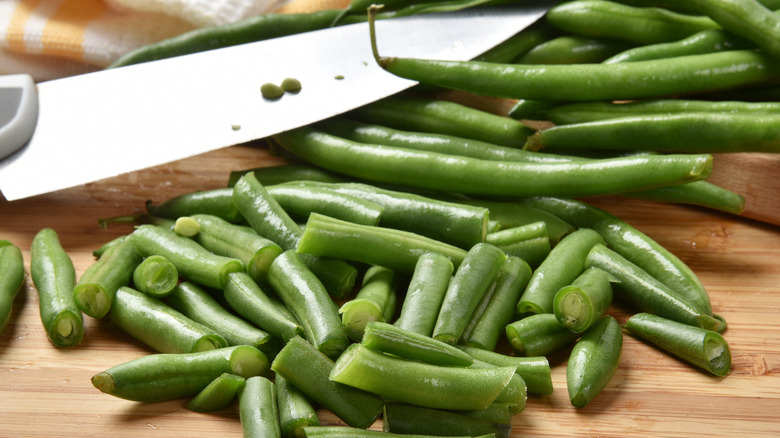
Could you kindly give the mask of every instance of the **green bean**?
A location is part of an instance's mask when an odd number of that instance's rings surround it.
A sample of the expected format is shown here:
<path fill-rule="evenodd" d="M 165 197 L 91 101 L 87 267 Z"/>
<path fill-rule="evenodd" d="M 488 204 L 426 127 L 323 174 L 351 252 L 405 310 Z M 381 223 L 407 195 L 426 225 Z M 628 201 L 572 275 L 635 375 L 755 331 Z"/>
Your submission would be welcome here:
<path fill-rule="evenodd" d="M 519 32 L 505 41 L 488 50 L 474 59 L 480 61 L 502 63 L 509 63 L 514 61 L 526 53 L 534 47 L 552 38 L 557 33 L 544 20 L 540 20 Z"/>
<path fill-rule="evenodd" d="M 422 407 L 404 403 L 390 402 L 385 405 L 383 416 L 383 431 L 390 433 L 399 434 L 398 437 L 417 436 L 455 436 L 459 435 L 474 436 L 482 436 L 486 434 L 502 437 L 508 436 L 509 424 L 500 424 L 466 415 L 464 411 L 452 411 Z"/>
<path fill-rule="evenodd" d="M 364 263 L 371 265 L 383 266 L 401 274 L 412 273 L 415 268 L 418 256 L 428 252 L 435 252 L 448 258 L 455 266 L 459 266 L 466 255 L 467 251 L 442 242 L 412 233 L 394 229 L 361 225 L 335 219 L 314 213 L 310 216 L 297 249 L 298 253 L 311 254 Z"/>
<path fill-rule="evenodd" d="M 678 322 L 647 313 L 641 313 L 631 316 L 622 327 L 631 335 L 644 340 L 700 368 L 720 377 L 728 375 L 731 369 L 731 354 L 727 341 L 718 333 Z"/>
<path fill-rule="evenodd" d="M 551 214 L 544 210 L 516 202 L 496 200 L 474 199 L 467 199 L 460 201 L 470 205 L 475 205 L 484 207 L 488 209 L 491 219 L 496 220 L 500 223 L 502 229 L 508 229 L 527 225 L 538 222 L 544 222 L 551 244 L 556 244 L 565 236 L 576 230 L 575 227 L 557 216 Z"/>
<path fill-rule="evenodd" d="M 259 235 L 251 228 L 244 226 L 230 223 L 221 218 L 211 215 L 198 214 L 189 216 L 196 220 L 200 227 L 199 232 L 192 238 L 203 247 L 216 254 L 237 259 L 242 262 L 245 272 L 256 281 L 261 283 L 265 281 L 268 268 L 273 260 L 282 253 L 282 248 L 271 240 Z"/>
<path fill-rule="evenodd" d="M 616 298 L 629 304 L 640 311 L 650 313 L 680 322 L 716 331 L 723 331 L 726 323 L 720 319 L 704 313 L 675 291 L 669 288 L 636 265 L 612 250 L 602 245 L 596 245 L 587 256 L 586 266 L 597 267 L 605 271 L 617 279 L 613 286 L 614 294 Z"/>
<path fill-rule="evenodd" d="M 553 101 L 530 99 L 524 99 L 522 98 L 517 100 L 511 109 L 507 112 L 507 116 L 516 120 L 544 120 L 544 114 L 550 109 L 560 104 L 559 102 Z"/>
<path fill-rule="evenodd" d="M 193 353 L 174 354 L 170 353 L 159 353 L 143 356 L 117 365 L 95 375 L 90 379 L 94 387 L 107 394 L 128 400 L 144 402 L 157 402 L 193 396 L 197 394 L 223 373 L 232 373 L 245 378 L 267 374 L 269 370 L 269 362 L 266 356 L 254 347 L 243 345 Z"/>
<path fill-rule="evenodd" d="M 213 288 L 223 288 L 229 273 L 243 271 L 243 265 L 239 260 L 214 254 L 188 238 L 180 236 L 174 232 L 154 225 L 140 225 L 131 233 L 129 238 L 143 256 L 162 255 L 175 265 L 180 275 L 188 280 Z"/>
<path fill-rule="evenodd" d="M 97 258 L 100 258 L 104 253 L 108 251 L 108 249 L 122 242 L 126 239 L 127 235 L 121 235 L 117 237 L 110 240 L 94 250 L 93 249 L 92 255 Z"/>
<path fill-rule="evenodd" d="M 494 282 L 507 258 L 506 254 L 495 246 L 485 243 L 479 243 L 470 249 L 457 269 L 444 296 L 433 332 L 433 338 L 453 345 L 458 343 L 461 339 L 469 321 L 479 305 L 482 298 Z"/>
<path fill-rule="evenodd" d="M 540 313 L 526 317 L 508 324 L 506 328 L 506 335 L 513 350 L 518 354 L 531 357 L 538 356 L 545 356 L 558 350 L 574 341 L 580 336 L 560 324 L 553 313 Z"/>
<path fill-rule="evenodd" d="M 622 220 L 603 210 L 580 201 L 554 198 L 534 198 L 518 201 L 522 204 L 545 210 L 578 227 L 595 229 L 600 234 L 610 248 L 641 268 L 691 302 L 703 313 L 712 314 L 709 297 L 703 285 L 694 272 L 676 256 L 644 233 Z"/>
<path fill-rule="evenodd" d="M 620 326 L 612 316 L 606 315 L 595 325 L 583 334 L 583 336 L 574 346 L 567 364 L 567 388 L 572 405 L 578 408 L 582 408 L 595 398 L 607 385 L 617 370 L 622 350 L 622 334 Z"/>
<path fill-rule="evenodd" d="M 281 438 L 281 430 L 277 402 L 277 391 L 273 382 L 267 378 L 262 376 L 249 377 L 239 392 L 239 415 L 244 437 L 265 438 Z"/>
<path fill-rule="evenodd" d="M 272 357 L 280 347 L 278 340 L 265 331 L 254 326 L 242 318 L 237 316 L 225 308 L 208 292 L 195 284 L 187 282 L 182 282 L 174 288 L 172 292 L 165 300 L 168 305 L 192 320 L 213 330 L 225 339 L 228 345 L 250 345 L 260 350 L 268 357 Z"/>
<path fill-rule="evenodd" d="M 392 270 L 379 266 L 370 266 L 365 273 L 361 287 L 354 298 L 344 303 L 339 309 L 343 325 L 350 339 L 358 342 L 362 339 L 366 324 L 372 321 L 389 322 L 395 313 L 397 298 L 397 280 L 395 274 Z"/>
<path fill-rule="evenodd" d="M 39 308 L 41 320 L 51 343 L 57 347 L 64 348 L 75 346 L 82 341 L 84 333 L 83 317 L 73 297 L 73 291 L 76 281 L 75 268 L 72 261 L 62 246 L 56 231 L 50 228 L 44 228 L 37 232 L 31 245 L 31 265 L 30 269 L 31 277 L 39 295 Z"/>
<path fill-rule="evenodd" d="M 618 0 L 621 3 L 638 6 L 648 6 L 661 7 L 674 10 L 676 11 L 695 14 L 700 12 L 695 5 L 688 2 L 681 2 L 678 0 Z M 780 1 L 776 0 L 756 0 L 762 5 L 773 10 L 780 8 Z"/>
<path fill-rule="evenodd" d="M 464 345 L 459 345 L 458 348 L 472 356 L 475 359 L 498 366 L 511 366 L 516 367 L 516 373 L 522 377 L 526 384 L 528 392 L 540 395 L 548 395 L 553 393 L 553 387 L 551 373 L 551 368 L 546 357 L 542 356 L 510 356 L 490 350 Z"/>
<path fill-rule="evenodd" d="M 294 184 L 311 185 L 366 199 L 383 206 L 383 212 L 378 226 L 408 231 L 466 249 L 484 240 L 489 219 L 488 209 L 477 206 L 470 206 L 397 190 L 386 189 L 363 183 L 326 184 L 313 182 L 300 182 Z"/>
<path fill-rule="evenodd" d="M 231 223 L 241 222 L 243 218 L 232 201 L 232 190 L 228 188 L 217 189 L 191 192 L 182 194 L 155 205 L 151 201 L 147 201 L 146 207 L 149 213 L 156 216 L 171 219 L 176 219 L 182 216 L 189 216 L 195 214 L 208 214 L 217 216 Z"/>
<path fill-rule="evenodd" d="M 453 346 L 425 335 L 405 330 L 391 324 L 375 321 L 367 323 L 361 344 L 367 348 L 407 359 L 416 360 L 435 365 L 446 366 L 458 366 L 463 367 L 472 365 L 474 361 L 472 357 Z"/>
<path fill-rule="evenodd" d="M 520 122 L 450 101 L 403 95 L 395 95 L 369 104 L 347 113 L 346 116 L 356 120 L 403 130 L 443 134 L 487 142 L 503 146 L 521 148 L 525 138 L 532 134 L 534 130 Z"/>
<path fill-rule="evenodd" d="M 235 273 L 228 276 L 228 280 L 223 290 L 225 298 L 230 307 L 242 317 L 263 330 L 280 339 L 285 343 L 297 336 L 304 336 L 304 330 L 296 318 L 289 310 L 285 311 L 275 302 L 276 298 L 266 294 L 256 282 L 245 273 Z"/>
<path fill-rule="evenodd" d="M 231 171 L 229 176 L 228 187 L 233 187 L 240 177 L 248 173 L 253 173 L 258 181 L 265 186 L 270 186 L 295 181 L 343 182 L 346 182 L 345 178 L 336 174 L 317 167 L 300 164 L 285 164 L 287 165 L 270 166 Z"/>
<path fill-rule="evenodd" d="M 509 382 L 495 399 L 491 406 L 497 404 L 507 405 L 513 414 L 519 414 L 524 410 L 527 399 L 527 388 L 524 380 L 519 374 L 514 373 L 511 377 Z M 499 367 L 490 363 L 474 359 L 474 363 L 469 368 L 490 368 L 494 369 Z M 515 369 L 511 365 L 509 368 Z"/>
<path fill-rule="evenodd" d="M 735 214 L 741 214 L 746 206 L 744 196 L 727 189 L 706 181 L 697 181 L 677 186 L 660 187 L 652 190 L 628 193 L 622 195 L 626 197 L 649 200 L 658 202 L 683 204 L 700 206 Z"/>
<path fill-rule="evenodd" d="M 135 269 L 141 263 L 142 258 L 133 244 L 125 239 L 110 247 L 91 265 L 82 274 L 73 290 L 74 301 L 83 313 L 94 318 L 102 318 L 109 312 L 116 290 L 121 286 L 129 285 Z"/>
<path fill-rule="evenodd" d="M 454 267 L 451 261 L 446 257 L 438 253 L 430 252 L 419 256 L 414 269 L 402 306 L 400 313 L 394 324 L 402 329 L 427 336 L 432 335 L 440 307 L 449 284 Z"/>
<path fill-rule="evenodd" d="M 534 272 L 516 306 L 516 315 L 526 315 L 530 313 L 552 313 L 554 298 L 559 289 L 570 284 L 583 272 L 586 257 L 593 246 L 605 242 L 598 232 L 588 228 L 582 228 L 566 236 L 553 248 L 548 256 Z"/>
<path fill-rule="evenodd" d="M 538 221 L 529 224 L 503 229 L 487 234 L 485 242 L 496 246 L 510 256 L 518 257 L 524 260 L 533 268 L 538 267 L 551 251 L 551 245 L 546 223 L 542 221 Z"/>
<path fill-rule="evenodd" d="M 307 397 L 297 388 L 280 375 L 276 375 L 274 381 L 277 391 L 277 404 L 279 412 L 279 418 L 282 436 L 286 438 L 294 438 L 303 437 L 304 433 L 303 428 L 321 425 L 315 409 Z"/>
<path fill-rule="evenodd" d="M 602 62 L 606 64 L 612 64 L 624 62 L 632 62 L 700 54 L 704 54 L 729 50 L 740 50 L 754 48 L 753 44 L 728 32 L 718 29 L 706 29 L 676 41 L 652 44 L 631 48 L 616 54 Z"/>
<path fill-rule="evenodd" d="M 329 377 L 334 367 L 334 362 L 308 342 L 299 337 L 294 337 L 282 349 L 271 364 L 271 369 L 297 388 L 312 400 L 330 411 L 349 426 L 365 429 L 372 425 L 381 412 L 384 404 L 381 398 L 368 392 L 332 381 Z"/>
<path fill-rule="evenodd" d="M 335 9 L 328 9 L 317 12 L 292 14 L 272 13 L 262 14 L 232 23 L 201 28 L 132 50 L 113 62 L 108 68 L 113 68 L 210 50 L 258 41 L 320 29 L 327 28 L 339 12 Z"/>
<path fill-rule="evenodd" d="M 731 0 L 711 1 L 692 0 L 689 2 L 703 14 L 710 18 L 720 26 L 736 35 L 743 37 L 755 43 L 762 49 L 776 58 L 780 56 L 780 16 L 765 6 L 754 0 Z"/>
<path fill-rule="evenodd" d="M 705 179 L 711 171 L 712 159 L 711 155 L 654 155 L 595 160 L 582 163 L 557 163 L 553 164 L 498 162 L 384 146 L 360 144 L 306 128 L 299 128 L 276 136 L 286 149 L 317 165 L 353 176 L 385 183 L 404 184 L 418 188 L 467 194 L 505 196 L 532 196 L 539 195 L 582 196 L 640 190 Z M 609 168 L 610 178 L 603 178 L 603 170 Z"/>
<path fill-rule="evenodd" d="M 338 357 L 349 344 L 349 339 L 339 317 L 337 305 L 331 300 L 326 289 L 313 273 L 306 266 L 295 251 L 287 250 L 272 263 L 268 273 L 268 283 L 276 293 L 297 318 L 304 330 L 307 339 L 321 351 L 329 357 Z"/>
<path fill-rule="evenodd" d="M 622 41 L 600 38 L 591 38 L 572 35 L 563 35 L 541 43 L 513 62 L 523 64 L 564 64 L 599 63 L 620 52 L 627 50 L 632 45 Z"/>
<path fill-rule="evenodd" d="M 383 207 L 373 202 L 354 196 L 330 190 L 318 188 L 311 185 L 279 185 L 267 187 L 268 192 L 288 214 L 294 217 L 306 219 L 311 212 L 315 212 L 347 221 L 368 225 L 377 225 L 383 213 Z"/>
<path fill-rule="evenodd" d="M 613 295 L 609 274 L 599 268 L 588 268 L 573 281 L 571 285 L 565 286 L 556 293 L 554 299 L 554 313 L 559 322 L 574 332 L 582 333 L 600 320 L 612 303 Z"/>
<path fill-rule="evenodd" d="M 738 113 L 728 114 L 688 112 L 679 114 L 635 116 L 572 124 L 552 127 L 539 131 L 529 139 L 526 148 L 533 150 L 551 148 L 599 148 L 613 150 L 647 150 L 671 153 L 703 153 L 758 152 L 775 153 L 780 152 L 780 138 L 776 128 L 780 120 L 780 115 L 766 114 L 755 115 Z"/>
<path fill-rule="evenodd" d="M 8 324 L 12 313 L 13 303 L 16 296 L 23 286 L 25 278 L 25 271 L 22 253 L 19 248 L 8 241 L 1 241 L 4 243 L 0 247 L 0 333 L 2 333 Z"/>
<path fill-rule="evenodd" d="M 163 298 L 169 294 L 179 282 L 179 275 L 178 270 L 175 265 L 162 255 L 154 254 L 147 257 L 139 264 L 135 268 L 132 273 L 133 285 L 135 289 L 145 294 L 155 298 Z"/>
<path fill-rule="evenodd" d="M 439 435 L 400 434 L 398 434 L 382 431 L 356 428 L 345 426 L 321 426 L 319 427 L 307 427 L 303 430 L 305 438 L 432 438 Z M 496 434 L 484 434 L 476 438 L 495 438 Z M 460 435 L 458 436 L 453 436 L 453 438 L 473 438 L 468 436 Z"/>
<path fill-rule="evenodd" d="M 128 334 L 160 353 L 187 353 L 227 347 L 227 341 L 215 331 L 185 316 L 158 299 L 150 297 L 129 287 L 123 286 L 117 290 L 110 314 L 111 322 Z"/>
<path fill-rule="evenodd" d="M 532 274 L 530 266 L 522 259 L 510 256 L 502 265 L 493 284 L 480 301 L 468 322 L 460 340 L 463 344 L 488 350 L 494 350 L 502 333 L 504 333 L 506 325 L 513 321 L 514 309 Z"/>
<path fill-rule="evenodd" d="M 560 4 L 550 9 L 546 16 L 548 22 L 553 26 L 562 30 L 583 36 L 620 39 L 638 44 L 651 44 L 678 40 L 702 30 L 720 28 L 717 24 L 708 17 L 684 14 L 661 8 L 628 6 L 616 2 L 600 0 L 577 0 Z"/>
<path fill-rule="evenodd" d="M 236 397 L 246 381 L 245 377 L 230 373 L 223 373 L 210 383 L 185 405 L 187 409 L 197 412 L 215 412 L 227 408 Z"/>
<path fill-rule="evenodd" d="M 242 176 L 233 188 L 233 199 L 236 206 L 257 233 L 277 243 L 285 250 L 295 249 L 302 236 L 302 230 L 294 220 L 289 216 L 256 178 L 253 173 Z M 356 268 L 340 260 L 330 260 L 325 258 L 302 255 L 303 259 L 307 265 L 323 283 L 331 295 L 338 298 L 342 298 L 352 292 L 357 274 Z"/>
<path fill-rule="evenodd" d="M 479 410 L 487 408 L 506 387 L 514 374 L 514 367 L 477 368 L 473 367 L 447 367 L 428 364 L 399 358 L 374 351 L 359 344 L 352 344 L 337 360 L 330 375 L 330 380 L 377 394 L 397 401 L 425 407 L 456 410 Z"/>

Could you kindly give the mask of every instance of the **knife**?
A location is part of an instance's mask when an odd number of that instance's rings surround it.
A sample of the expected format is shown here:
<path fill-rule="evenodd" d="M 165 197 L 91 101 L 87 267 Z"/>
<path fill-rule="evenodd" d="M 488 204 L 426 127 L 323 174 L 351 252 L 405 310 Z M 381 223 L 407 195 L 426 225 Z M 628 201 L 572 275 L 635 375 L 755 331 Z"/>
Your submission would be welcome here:
<path fill-rule="evenodd" d="M 407 89 L 416 83 L 384 72 L 373 59 L 367 23 L 358 23 L 231 47 L 48 81 L 35 85 L 27 75 L 0 76 L 0 159 L 0 191 L 10 201 L 71 187 L 265 137 L 331 117 Z M 509 5 L 381 20 L 375 24 L 379 50 L 385 55 L 458 60 L 472 59 L 541 18 L 554 1 L 525 0 Z M 297 93 L 287 93 L 277 100 L 264 99 L 259 90 L 264 83 L 279 83 L 288 76 L 299 80 L 303 88 Z"/>

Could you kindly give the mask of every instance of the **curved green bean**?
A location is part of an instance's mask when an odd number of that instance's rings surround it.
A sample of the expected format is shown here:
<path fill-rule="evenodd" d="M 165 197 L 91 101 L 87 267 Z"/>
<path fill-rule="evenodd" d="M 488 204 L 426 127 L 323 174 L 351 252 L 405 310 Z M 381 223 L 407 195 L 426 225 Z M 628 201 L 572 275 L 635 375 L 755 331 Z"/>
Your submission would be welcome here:
<path fill-rule="evenodd" d="M 617 40 L 601 38 L 591 38 L 572 35 L 563 35 L 541 43 L 513 62 L 520 64 L 565 64 L 598 63 L 628 49 L 632 44 Z"/>
<path fill-rule="evenodd" d="M 628 49 L 604 60 L 603 64 L 614 64 L 624 62 L 633 62 L 699 54 L 703 54 L 731 50 L 740 50 L 754 48 L 753 44 L 748 41 L 720 29 L 706 29 L 676 41 L 645 45 Z"/>
<path fill-rule="evenodd" d="M 689 0 L 691 5 L 725 29 L 735 34 L 745 38 L 755 43 L 762 49 L 776 58 L 780 58 L 780 16 L 756 0 Z"/>

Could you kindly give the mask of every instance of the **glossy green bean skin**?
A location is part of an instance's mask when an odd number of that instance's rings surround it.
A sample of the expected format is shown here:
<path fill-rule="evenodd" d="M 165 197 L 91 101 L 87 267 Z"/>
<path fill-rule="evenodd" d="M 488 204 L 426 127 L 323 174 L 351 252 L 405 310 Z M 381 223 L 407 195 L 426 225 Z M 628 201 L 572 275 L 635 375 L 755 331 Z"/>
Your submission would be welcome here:
<path fill-rule="evenodd" d="M 570 284 L 583 272 L 587 254 L 593 246 L 605 242 L 597 231 L 587 228 L 582 228 L 566 236 L 553 248 L 548 256 L 534 272 L 516 306 L 516 314 L 521 315 L 545 313 L 552 313 L 555 294 L 563 287 Z"/>
<path fill-rule="evenodd" d="M 608 247 L 643 269 L 691 302 L 704 313 L 712 314 L 709 297 L 703 285 L 694 272 L 680 259 L 644 233 L 622 220 L 603 210 L 580 201 L 557 198 L 535 198 L 518 201 L 520 203 L 542 209 L 578 227 L 595 229 L 602 236 Z"/>
<path fill-rule="evenodd" d="M 146 205 L 147 209 L 152 215 L 170 219 L 175 219 L 182 216 L 189 216 L 195 214 L 208 214 L 220 217 L 225 220 L 233 223 L 242 221 L 241 215 L 235 206 L 232 201 L 232 190 L 228 188 L 217 189 L 191 192 L 182 194 L 169 199 L 159 204 L 154 204 L 148 200 Z"/>
<path fill-rule="evenodd" d="M 607 385 L 617 370 L 622 350 L 623 338 L 620 326 L 612 316 L 606 315 L 597 324 L 583 334 L 582 338 L 574 345 L 567 366 L 566 380 L 570 401 L 575 407 L 582 408 L 595 398 Z"/>
<path fill-rule="evenodd" d="M 474 58 L 476 60 L 481 61 L 501 63 L 508 63 L 513 62 L 522 56 L 534 47 L 552 38 L 558 33 L 543 20 L 541 20 L 520 31 L 512 37 Z"/>
<path fill-rule="evenodd" d="M 597 267 L 607 272 L 618 280 L 613 285 L 614 294 L 616 298 L 628 303 L 640 311 L 654 314 L 688 324 L 715 331 L 723 331 L 725 327 L 725 322 L 708 314 L 701 313 L 696 307 L 675 291 L 669 288 L 642 269 L 614 251 L 602 245 L 596 245 L 587 256 L 586 266 Z"/>
<path fill-rule="evenodd" d="M 446 257 L 433 251 L 419 256 L 409 283 L 399 316 L 394 323 L 398 328 L 431 337 L 435 325 L 439 309 L 444 297 L 454 269 L 452 262 Z"/>
<path fill-rule="evenodd" d="M 268 272 L 268 282 L 271 287 L 297 318 L 304 330 L 307 339 L 321 351 L 329 357 L 338 357 L 347 347 L 349 340 L 338 313 L 338 309 L 325 288 L 317 278 L 307 267 L 294 250 L 288 250 L 274 260 Z"/>
<path fill-rule="evenodd" d="M 72 261 L 61 245 L 57 232 L 50 228 L 45 228 L 38 231 L 33 239 L 31 246 L 30 274 L 39 296 L 39 310 L 43 326 L 51 343 L 57 347 L 64 348 L 75 346 L 82 341 L 84 333 L 83 316 L 73 297 L 73 289 L 76 283 L 76 277 L 75 268 Z"/>
<path fill-rule="evenodd" d="M 745 200 L 743 196 L 726 188 L 704 181 L 697 181 L 677 186 L 668 186 L 646 191 L 626 193 L 622 196 L 660 202 L 693 205 L 709 208 L 735 214 L 741 214 L 745 207 Z"/>
<path fill-rule="evenodd" d="M 470 249 L 457 269 L 446 291 L 433 332 L 433 338 L 452 345 L 457 344 L 461 339 L 469 321 L 479 305 L 482 298 L 494 282 L 507 258 L 505 253 L 493 245 L 485 243 L 479 243 Z"/>
<path fill-rule="evenodd" d="M 283 147 L 311 163 L 359 178 L 385 183 L 400 184 L 416 188 L 488 196 L 536 196 L 541 195 L 580 196 L 640 190 L 704 179 L 711 171 L 711 155 L 666 155 L 625 157 L 576 163 L 558 163 L 544 164 L 488 161 L 386 146 L 360 144 L 306 128 L 300 128 L 275 136 Z M 608 166 L 611 177 L 608 181 L 601 175 Z"/>
<path fill-rule="evenodd" d="M 527 136 L 533 133 L 533 129 L 515 120 L 509 121 L 504 117 L 468 107 L 454 102 L 403 95 L 396 95 L 369 104 L 347 113 L 346 117 L 365 122 L 410 131 L 437 133 L 478 140 L 503 146 L 520 148 Z"/>
<path fill-rule="evenodd" d="M 240 177 L 251 172 L 259 182 L 265 186 L 271 186 L 296 181 L 310 181 L 327 182 L 334 183 L 347 181 L 344 177 L 317 167 L 301 164 L 283 164 L 285 165 L 262 167 L 231 171 L 228 182 L 228 187 L 233 187 Z"/>
<path fill-rule="evenodd" d="M 559 322 L 574 332 L 581 333 L 588 329 L 602 317 L 612 303 L 613 295 L 610 276 L 604 271 L 597 268 L 588 268 L 573 281 L 571 285 L 565 286 L 556 293 L 554 300 L 554 313 Z"/>
<path fill-rule="evenodd" d="M 150 297 L 134 289 L 122 286 L 117 290 L 110 317 L 113 324 L 143 343 L 160 353 L 189 353 L 227 347 L 227 341 L 214 330 L 187 317 L 158 299 Z"/>
<path fill-rule="evenodd" d="M 498 366 L 516 366 L 515 372 L 521 376 L 526 383 L 528 392 L 540 395 L 547 395 L 552 394 L 553 388 L 550 365 L 546 357 L 542 356 L 510 356 L 490 350 L 464 345 L 459 345 L 456 347 L 470 355 L 475 359 Z"/>
<path fill-rule="evenodd" d="M 234 400 L 246 381 L 245 377 L 230 373 L 223 373 L 211 382 L 184 406 L 188 409 L 197 412 L 213 412 L 227 408 Z"/>
<path fill-rule="evenodd" d="M 366 325 L 372 321 L 389 322 L 395 313 L 397 301 L 397 280 L 395 274 L 392 270 L 379 266 L 371 266 L 366 271 L 360 288 L 354 298 L 344 303 L 339 309 L 343 325 L 350 339 L 357 342 L 361 342 Z"/>
<path fill-rule="evenodd" d="M 740 113 L 730 114 L 689 112 L 680 114 L 660 115 L 634 116 L 557 126 L 542 130 L 529 139 L 526 148 L 532 150 L 560 148 L 599 148 L 613 150 L 646 150 L 670 153 L 713 153 L 752 152 L 775 153 L 780 152 L 780 138 L 776 128 L 780 120 L 780 115 L 766 114 L 757 115 Z"/>
<path fill-rule="evenodd" d="M 133 271 L 133 285 L 135 289 L 148 295 L 155 298 L 163 298 L 170 293 L 179 281 L 179 275 L 178 270 L 175 265 L 163 256 L 158 254 L 154 254 L 144 259 Z"/>
<path fill-rule="evenodd" d="M 780 57 L 780 16 L 765 6 L 754 0 L 724 0 L 712 1 L 693 0 L 689 2 L 703 14 L 707 16 L 723 28 L 735 34 L 754 42 L 763 50 L 775 57 Z"/>
<path fill-rule="evenodd" d="M 384 209 L 380 205 L 361 198 L 325 189 L 316 188 L 310 185 L 277 185 L 267 187 L 269 194 L 275 198 L 282 208 L 292 216 L 305 220 L 311 212 L 315 212 L 344 220 L 367 225 L 378 225 Z"/>
<path fill-rule="evenodd" d="M 377 394 L 398 401 L 433 408 L 459 410 L 479 410 L 487 408 L 498 396 L 508 384 L 514 373 L 514 367 L 504 367 L 479 368 L 471 367 L 446 367 L 402 359 L 374 351 L 359 344 L 352 344 L 337 360 L 330 375 L 330 380 Z"/>
<path fill-rule="evenodd" d="M 142 402 L 156 402 L 194 396 L 222 374 L 231 373 L 245 378 L 268 374 L 270 362 L 267 357 L 254 347 L 244 345 L 200 352 L 179 354 L 161 353 L 146 355 L 112 367 L 93 376 L 91 380 L 93 385 L 102 392 L 124 399 Z"/>
<path fill-rule="evenodd" d="M 506 335 L 513 350 L 519 355 L 534 357 L 539 356 L 545 356 L 569 344 L 580 336 L 559 323 L 554 314 L 550 313 L 541 313 L 528 316 L 507 325 L 506 329 Z"/>
<path fill-rule="evenodd" d="M 277 405 L 279 412 L 279 420 L 281 429 L 282 437 L 287 438 L 296 438 L 304 436 L 303 428 L 320 426 L 320 422 L 315 409 L 306 395 L 280 375 L 276 375 L 274 381 L 277 391 Z"/>
<path fill-rule="evenodd" d="M 247 438 L 281 438 L 281 427 L 279 421 L 279 417 L 277 401 L 277 391 L 274 383 L 266 377 L 260 376 L 249 377 L 239 392 L 239 415 L 242 428 L 243 436 Z"/>
<path fill-rule="evenodd" d="M 471 61 L 438 61 L 404 58 L 381 58 L 379 62 L 388 71 L 398 76 L 428 84 L 494 97 L 564 101 L 628 100 L 705 92 L 774 83 L 780 74 L 780 63 L 766 54 L 748 50 L 735 50 L 716 53 L 616 64 L 526 65 L 517 64 L 513 65 L 486 63 Z"/>
<path fill-rule="evenodd" d="M 74 300 L 81 311 L 88 316 L 95 318 L 102 318 L 109 312 L 114 295 L 119 287 L 129 285 L 135 269 L 142 261 L 142 257 L 133 244 L 124 240 L 116 245 L 112 246 L 84 271 L 73 290 Z"/>
<path fill-rule="evenodd" d="M 453 411 L 422 407 L 404 403 L 388 402 L 385 407 L 383 414 L 383 431 L 387 433 L 398 434 L 399 437 L 416 436 L 454 436 L 466 434 L 466 436 L 482 436 L 486 434 L 493 434 L 501 437 L 506 436 L 506 430 L 509 424 L 499 424 L 486 420 L 469 416 L 462 411 Z"/>
<path fill-rule="evenodd" d="M 565 236 L 576 230 L 575 227 L 570 224 L 559 217 L 544 210 L 520 203 L 509 201 L 477 199 L 469 199 L 461 201 L 471 205 L 481 206 L 488 208 L 491 219 L 499 222 L 502 229 L 508 229 L 526 225 L 542 221 L 545 225 L 551 244 L 556 244 Z"/>
<path fill-rule="evenodd" d="M 562 64 L 599 63 L 620 52 L 627 50 L 632 45 L 621 41 L 598 38 L 591 38 L 568 35 L 563 35 L 541 43 L 513 62 L 520 64 Z"/>
<path fill-rule="evenodd" d="M 640 313 L 631 316 L 622 327 L 630 335 L 644 340 L 700 368 L 720 377 L 728 375 L 731 369 L 731 353 L 727 341 L 718 333 L 678 322 L 647 313 Z"/>
<path fill-rule="evenodd" d="M 616 38 L 644 45 L 662 42 L 675 41 L 702 30 L 720 28 L 715 22 L 707 17 L 684 14 L 661 8 L 627 6 L 616 2 L 600 0 L 577 0 L 556 5 L 548 11 L 547 20 L 552 26 L 575 34 L 595 37 Z"/>
<path fill-rule="evenodd" d="M 632 62 L 708 53 L 730 50 L 740 50 L 753 48 L 753 44 L 728 32 L 718 29 L 710 29 L 701 31 L 677 41 L 645 45 L 628 49 L 602 61 L 606 64 L 613 64 L 623 62 Z"/>
<path fill-rule="evenodd" d="M 349 386 L 336 383 L 329 378 L 334 366 L 334 362 L 308 342 L 299 337 L 294 337 L 282 349 L 271 364 L 271 368 L 276 374 L 281 376 L 318 404 L 332 412 L 349 426 L 365 429 L 372 425 L 383 409 L 384 402 L 380 397 L 365 391 Z"/>
<path fill-rule="evenodd" d="M 506 261 L 502 265 L 493 284 L 481 299 L 464 330 L 460 343 L 470 346 L 477 347 L 492 351 L 496 348 L 500 335 L 504 333 L 506 325 L 513 320 L 516 305 L 532 274 L 530 265 L 522 259 L 512 256 L 508 256 Z"/>
<path fill-rule="evenodd" d="M 538 267 L 551 251 L 551 245 L 545 222 L 540 221 L 528 224 L 510 228 L 502 229 L 492 233 L 487 234 L 485 241 L 496 246 L 510 256 L 518 257 L 524 260 L 533 268 Z"/>
<path fill-rule="evenodd" d="M 7 243 L 0 245 L 0 333 L 2 333 L 7 326 L 12 312 L 13 302 L 16 296 L 21 289 L 25 279 L 25 269 L 21 250 L 16 246 L 7 241 L 2 241 Z"/>
<path fill-rule="evenodd" d="M 437 435 L 403 434 L 397 434 L 389 432 L 343 426 L 322 426 L 318 427 L 307 427 L 303 430 L 305 438 L 432 438 Z M 478 438 L 495 438 L 495 434 L 480 435 Z M 471 437 L 462 435 L 456 436 L 453 435 L 452 438 L 473 438 Z"/>
<path fill-rule="evenodd" d="M 435 365 L 448 366 L 470 366 L 474 361 L 472 357 L 453 346 L 430 337 L 402 329 L 390 324 L 376 321 L 368 322 L 361 344 L 370 349 L 408 359 L 417 360 Z"/>

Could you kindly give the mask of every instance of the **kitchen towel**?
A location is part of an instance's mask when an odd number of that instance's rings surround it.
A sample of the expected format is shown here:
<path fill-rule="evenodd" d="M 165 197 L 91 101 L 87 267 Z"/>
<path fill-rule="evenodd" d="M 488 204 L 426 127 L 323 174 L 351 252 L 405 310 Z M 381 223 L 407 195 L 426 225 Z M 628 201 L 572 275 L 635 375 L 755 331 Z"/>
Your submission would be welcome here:
<path fill-rule="evenodd" d="M 38 82 L 102 69 L 130 50 L 198 28 L 229 23 L 267 12 L 296 13 L 346 6 L 349 0 L 294 0 L 287 2 L 283 0 L 0 0 L 0 74 L 27 73 Z"/>

